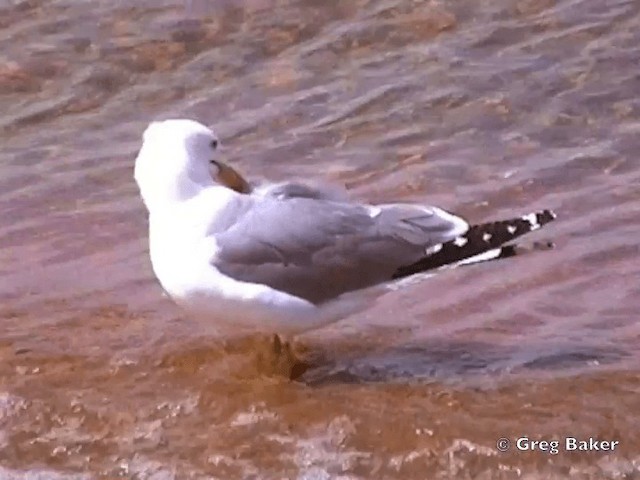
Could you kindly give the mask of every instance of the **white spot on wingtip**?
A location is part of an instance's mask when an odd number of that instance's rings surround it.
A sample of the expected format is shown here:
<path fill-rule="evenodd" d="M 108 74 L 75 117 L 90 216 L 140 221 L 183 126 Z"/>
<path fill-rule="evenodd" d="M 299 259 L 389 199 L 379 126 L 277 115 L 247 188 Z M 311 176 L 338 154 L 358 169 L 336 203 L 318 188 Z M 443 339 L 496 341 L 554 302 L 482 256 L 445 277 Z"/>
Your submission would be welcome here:
<path fill-rule="evenodd" d="M 550 210 L 549 209 L 549 213 L 552 218 L 552 219 L 556 219 L 557 218 L 557 214 L 554 211 Z"/>
<path fill-rule="evenodd" d="M 378 206 L 374 206 L 372 205 L 368 207 L 368 211 L 369 215 L 371 218 L 375 218 L 381 214 L 382 210 L 382 208 Z"/>
<path fill-rule="evenodd" d="M 482 237 L 482 240 L 486 242 L 489 242 L 491 240 L 492 236 L 490 233 L 484 233 Z"/>
<path fill-rule="evenodd" d="M 442 250 L 443 247 L 442 244 L 436 244 L 426 249 L 426 253 L 427 255 L 431 255 L 436 253 Z"/>
<path fill-rule="evenodd" d="M 516 231 L 517 229 L 518 228 L 512 225 L 508 225 L 510 226 L 507 226 L 507 230 L 510 234 L 514 234 Z"/>
<path fill-rule="evenodd" d="M 540 226 L 540 225 L 537 218 L 537 214 L 535 213 L 530 213 L 530 214 L 522 216 L 522 220 L 526 221 L 530 224 L 531 228 L 531 230 L 535 230 L 541 227 Z"/>
<path fill-rule="evenodd" d="M 468 243 L 468 239 L 464 237 L 457 237 L 453 242 L 453 244 L 459 247 L 462 247 Z"/>

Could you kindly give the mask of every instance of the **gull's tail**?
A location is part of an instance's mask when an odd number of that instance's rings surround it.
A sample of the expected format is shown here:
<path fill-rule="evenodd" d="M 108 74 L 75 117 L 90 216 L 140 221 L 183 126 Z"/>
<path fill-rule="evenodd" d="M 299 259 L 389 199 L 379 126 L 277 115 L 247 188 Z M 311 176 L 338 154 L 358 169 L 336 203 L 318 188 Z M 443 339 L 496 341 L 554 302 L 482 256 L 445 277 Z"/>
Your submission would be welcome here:
<path fill-rule="evenodd" d="M 395 279 L 438 268 L 446 265 L 472 263 L 487 260 L 510 257 L 519 253 L 521 249 L 514 245 L 503 245 L 518 237 L 540 228 L 556 218 L 555 213 L 550 210 L 543 210 L 520 217 L 508 220 L 482 224 L 471 226 L 467 232 L 451 241 L 430 247 L 426 256 L 414 263 L 400 268 L 396 271 L 393 277 Z M 550 248 L 552 244 L 546 244 L 542 247 Z M 540 243 L 533 246 L 541 247 Z"/>

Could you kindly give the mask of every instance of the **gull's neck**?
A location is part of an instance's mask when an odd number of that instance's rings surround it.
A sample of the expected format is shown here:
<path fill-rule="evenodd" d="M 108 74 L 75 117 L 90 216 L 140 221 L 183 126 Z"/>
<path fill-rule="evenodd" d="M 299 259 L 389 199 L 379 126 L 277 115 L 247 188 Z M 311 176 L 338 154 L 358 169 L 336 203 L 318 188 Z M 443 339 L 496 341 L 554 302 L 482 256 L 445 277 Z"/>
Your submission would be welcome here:
<path fill-rule="evenodd" d="M 204 190 L 216 185 L 209 171 L 207 162 L 194 162 L 188 156 L 190 152 L 163 152 L 160 146 L 143 145 L 136 162 L 136 168 L 135 177 L 145 204 L 150 213 L 158 212 L 187 201 L 198 195 Z M 156 160 L 170 154 L 173 158 L 170 162 L 160 162 Z"/>
<path fill-rule="evenodd" d="M 146 205 L 150 213 L 167 209 L 167 208 L 190 200 L 198 195 L 205 189 L 215 186 L 214 182 L 210 179 L 204 178 L 197 181 L 192 178 L 187 171 L 178 174 L 171 178 L 161 179 L 157 179 L 147 188 L 141 188 L 142 195 Z"/>

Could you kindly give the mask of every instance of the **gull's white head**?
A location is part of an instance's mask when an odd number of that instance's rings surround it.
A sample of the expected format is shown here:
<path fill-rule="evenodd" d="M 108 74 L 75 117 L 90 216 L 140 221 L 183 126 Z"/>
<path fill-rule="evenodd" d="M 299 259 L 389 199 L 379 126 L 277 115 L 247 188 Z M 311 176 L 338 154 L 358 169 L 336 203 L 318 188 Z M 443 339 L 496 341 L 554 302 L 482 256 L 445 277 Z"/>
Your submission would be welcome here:
<path fill-rule="evenodd" d="M 214 184 L 211 171 L 212 165 L 219 169 L 216 159 L 219 140 L 211 129 L 194 120 L 184 119 L 173 119 L 150 123 L 143 135 L 143 143 L 135 163 L 134 177 L 146 206 L 150 211 L 159 205 L 187 200 L 203 189 Z"/>

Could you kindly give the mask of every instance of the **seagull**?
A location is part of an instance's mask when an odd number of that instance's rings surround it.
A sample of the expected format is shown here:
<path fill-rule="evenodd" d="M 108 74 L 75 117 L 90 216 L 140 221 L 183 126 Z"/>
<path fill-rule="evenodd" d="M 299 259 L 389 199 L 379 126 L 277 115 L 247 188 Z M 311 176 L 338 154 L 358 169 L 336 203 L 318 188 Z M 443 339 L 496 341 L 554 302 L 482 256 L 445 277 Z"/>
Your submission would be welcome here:
<path fill-rule="evenodd" d="M 191 316 L 203 319 L 221 329 L 269 333 L 296 334 L 325 326 L 369 306 L 373 297 L 365 292 L 381 294 L 397 280 L 475 258 L 499 258 L 516 254 L 515 246 L 506 243 L 537 229 L 556 218 L 551 210 L 543 210 L 506 220 L 472 226 L 464 219 L 435 206 L 404 203 L 372 204 L 354 202 L 343 189 L 299 181 L 261 184 L 247 181 L 242 175 L 219 159 L 219 139 L 209 127 L 191 119 L 172 119 L 152 122 L 143 133 L 142 145 L 135 162 L 134 177 L 147 210 L 149 222 L 149 253 L 154 274 L 169 297 Z"/>

